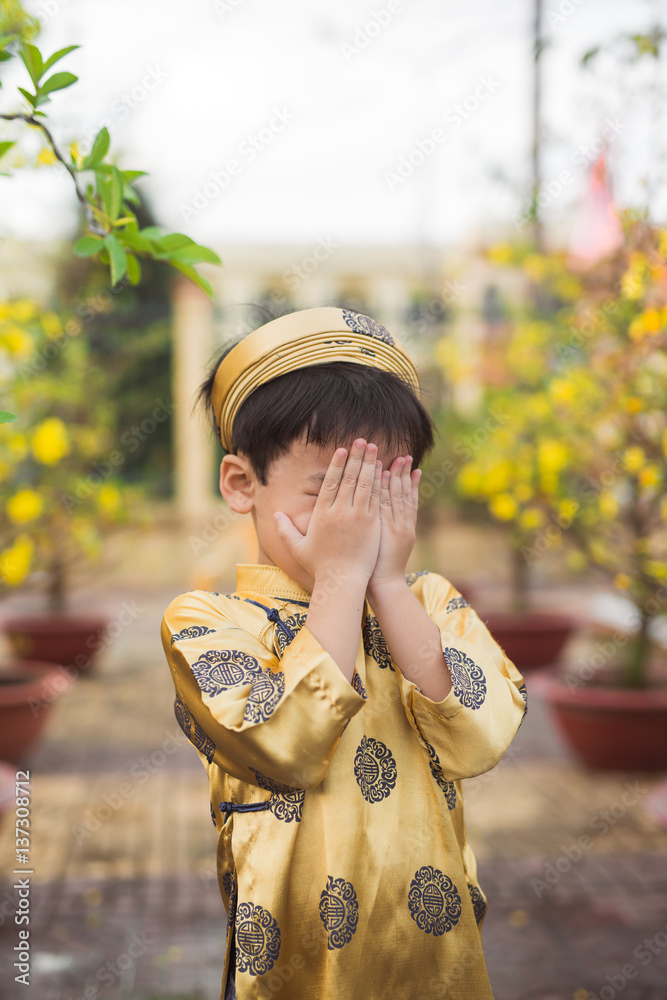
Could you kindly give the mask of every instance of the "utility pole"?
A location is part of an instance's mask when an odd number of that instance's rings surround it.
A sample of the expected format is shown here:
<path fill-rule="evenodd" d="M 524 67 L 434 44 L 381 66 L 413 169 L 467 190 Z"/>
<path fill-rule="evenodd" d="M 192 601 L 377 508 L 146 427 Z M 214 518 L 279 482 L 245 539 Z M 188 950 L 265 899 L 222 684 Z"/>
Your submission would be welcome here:
<path fill-rule="evenodd" d="M 540 193 L 541 175 L 540 147 L 541 141 L 541 58 L 543 46 L 542 27 L 542 18 L 543 0 L 533 0 L 534 4 L 533 37 L 533 89 L 532 125 L 533 131 L 532 156 L 532 206 L 533 212 L 532 231 L 534 244 L 538 253 L 542 252 L 543 246 L 543 236 L 538 199 Z"/>

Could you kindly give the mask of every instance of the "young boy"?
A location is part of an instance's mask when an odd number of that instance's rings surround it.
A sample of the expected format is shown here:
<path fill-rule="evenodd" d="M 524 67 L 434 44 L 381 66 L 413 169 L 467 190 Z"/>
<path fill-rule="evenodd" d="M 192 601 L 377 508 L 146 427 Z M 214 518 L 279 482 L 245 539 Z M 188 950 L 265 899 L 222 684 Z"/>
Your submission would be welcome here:
<path fill-rule="evenodd" d="M 418 372 L 398 340 L 373 319 L 347 310 L 325 307 L 303 310 L 269 322 L 223 352 L 199 390 L 223 448 L 219 489 L 232 511 L 252 516 L 258 539 L 257 563 L 237 565 L 235 592 L 188 591 L 171 601 L 162 620 L 161 638 L 176 690 L 175 715 L 209 773 L 211 816 L 218 832 L 218 880 L 228 914 L 222 998 L 289 998 L 293 1000 L 420 1000 L 425 997 L 473 1000 L 493 998 L 480 940 L 487 905 L 465 829 L 461 780 L 493 769 L 509 746 L 526 712 L 524 680 L 468 603 L 446 578 L 435 572 L 404 573 L 415 539 L 420 461 L 433 444 L 433 423 L 421 402 Z"/>

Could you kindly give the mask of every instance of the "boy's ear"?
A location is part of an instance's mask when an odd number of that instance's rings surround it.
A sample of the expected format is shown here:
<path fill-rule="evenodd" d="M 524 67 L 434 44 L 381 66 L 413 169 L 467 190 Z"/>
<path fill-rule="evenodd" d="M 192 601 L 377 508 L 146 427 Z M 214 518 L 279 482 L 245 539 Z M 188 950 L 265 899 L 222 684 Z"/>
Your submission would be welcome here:
<path fill-rule="evenodd" d="M 249 461 L 241 455 L 228 454 L 223 457 L 220 468 L 220 492 L 232 510 L 238 513 L 248 513 L 253 507 L 254 488 Z"/>

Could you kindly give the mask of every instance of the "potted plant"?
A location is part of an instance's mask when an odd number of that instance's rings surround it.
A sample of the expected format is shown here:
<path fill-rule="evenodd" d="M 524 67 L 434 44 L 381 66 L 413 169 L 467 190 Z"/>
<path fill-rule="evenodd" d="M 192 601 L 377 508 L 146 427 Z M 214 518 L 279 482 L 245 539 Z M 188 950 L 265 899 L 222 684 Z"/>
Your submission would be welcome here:
<path fill-rule="evenodd" d="M 70 607 L 68 591 L 73 571 L 82 561 L 94 559 L 100 553 L 105 530 L 126 520 L 139 489 L 124 486 L 119 475 L 124 457 L 109 429 L 113 404 L 105 390 L 105 371 L 93 364 L 80 320 L 74 316 L 65 321 L 54 311 L 44 311 L 25 299 L 0 304 L 0 347 L 2 351 L 4 396 L 18 418 L 0 424 L 0 475 L 3 515 L 0 525 L 0 595 L 42 584 L 46 605 L 39 615 L 5 611 L 1 624 L 16 659 L 43 660 L 74 666 L 78 672 L 89 670 L 104 636 L 107 615 L 78 612 Z"/>
<path fill-rule="evenodd" d="M 74 679 L 74 674 L 51 662 L 43 662 L 32 660 L 11 660 L 0 668 L 0 762 L 22 763 L 42 733 L 55 699 L 68 689 Z M 4 777 L 0 763 L 0 778 Z"/>
<path fill-rule="evenodd" d="M 564 733 L 581 759 L 592 767 L 654 769 L 667 768 L 667 653 L 659 641 L 659 620 L 667 608 L 667 306 L 667 233 L 628 212 L 623 217 L 625 243 L 613 256 L 577 275 L 568 275 L 562 255 L 544 255 L 541 261 L 544 274 L 558 275 L 577 292 L 519 343 L 513 341 L 509 364 L 521 364 L 525 375 L 506 401 L 508 412 L 507 434 L 489 445 L 495 461 L 505 462 L 503 490 L 488 499 L 515 520 L 515 507 L 503 499 L 524 482 L 535 489 L 535 465 L 545 481 L 530 500 L 548 519 L 523 552 L 528 562 L 555 545 L 569 550 L 572 565 L 587 568 L 627 599 L 630 612 L 615 628 L 589 625 L 589 636 L 597 638 L 598 653 L 574 671 L 561 665 L 551 668 L 543 678 L 545 695 Z M 530 467 L 522 471 L 519 463 L 525 459 Z"/>
<path fill-rule="evenodd" d="M 551 324 L 535 315 L 534 300 L 529 299 L 513 322 L 504 322 L 502 350 L 494 352 L 495 368 L 489 372 L 489 360 L 483 349 L 477 377 L 483 384 L 477 411 L 466 418 L 467 428 L 462 428 L 460 415 L 453 414 L 443 435 L 450 440 L 453 494 L 469 519 L 478 521 L 474 508 L 483 505 L 483 522 L 505 529 L 511 561 L 511 596 L 508 608 L 488 607 L 477 610 L 493 635 L 521 671 L 549 665 L 557 659 L 580 619 L 576 614 L 540 611 L 531 606 L 530 595 L 534 577 L 535 547 L 545 532 L 549 532 L 549 548 L 560 547 L 560 536 L 549 531 L 551 518 L 568 512 L 571 500 L 561 490 L 559 472 L 567 453 L 559 428 L 551 417 L 552 408 L 545 379 L 544 351 L 552 336 Z M 448 376 L 469 379 L 474 361 L 464 353 L 468 348 L 450 338 L 439 344 L 434 355 Z M 531 278 L 540 258 L 527 247 L 493 249 L 488 255 L 499 262 L 523 266 Z M 553 260 L 553 285 L 559 290 L 553 301 L 559 304 L 577 292 L 577 283 L 564 281 L 562 260 Z M 568 555 L 569 566 L 580 569 L 581 557 Z"/>

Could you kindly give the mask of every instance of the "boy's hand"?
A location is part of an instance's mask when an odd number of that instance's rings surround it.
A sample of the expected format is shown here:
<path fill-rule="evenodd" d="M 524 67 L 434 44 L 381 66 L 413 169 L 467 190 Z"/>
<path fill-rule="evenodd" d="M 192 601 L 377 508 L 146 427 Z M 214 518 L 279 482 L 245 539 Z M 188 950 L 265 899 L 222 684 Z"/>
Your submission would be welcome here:
<path fill-rule="evenodd" d="M 406 565 L 415 543 L 418 506 L 418 492 L 421 470 L 411 472 L 412 456 L 396 458 L 390 468 L 382 472 L 380 503 L 381 536 L 378 558 L 368 584 L 368 592 L 386 585 L 404 581 Z"/>
<path fill-rule="evenodd" d="M 381 464 L 377 458 L 377 446 L 358 437 L 349 452 L 342 447 L 335 451 L 316 501 L 306 534 L 301 533 L 286 514 L 278 511 L 277 531 L 296 561 L 315 579 L 318 573 L 343 572 L 368 580 L 376 563 L 380 541 L 381 525 L 379 511 Z"/>

